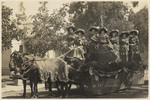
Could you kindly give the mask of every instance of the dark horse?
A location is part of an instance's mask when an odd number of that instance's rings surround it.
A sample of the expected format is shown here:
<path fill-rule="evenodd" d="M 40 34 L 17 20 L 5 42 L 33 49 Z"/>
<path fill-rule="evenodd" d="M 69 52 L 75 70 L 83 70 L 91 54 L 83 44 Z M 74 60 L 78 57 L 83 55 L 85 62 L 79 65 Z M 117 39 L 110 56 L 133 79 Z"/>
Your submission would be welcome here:
<path fill-rule="evenodd" d="M 40 82 L 41 81 L 39 75 L 38 69 L 37 68 L 33 66 L 32 61 L 29 62 L 26 58 L 24 58 L 22 54 L 19 52 L 16 51 L 12 53 L 10 57 L 10 61 L 9 66 L 11 73 L 10 77 L 11 76 L 12 76 L 16 78 L 22 79 L 23 81 L 24 92 L 23 93 L 23 97 L 26 97 L 26 83 L 28 79 L 30 82 L 31 93 L 31 97 L 36 97 L 38 96 L 37 92 L 38 94 L 38 90 L 37 86 L 38 82 Z M 49 91 L 51 91 L 50 89 Z"/>
<path fill-rule="evenodd" d="M 23 97 L 26 97 L 26 83 L 28 79 L 30 81 L 31 93 L 31 97 L 37 97 L 38 95 L 38 90 L 37 85 L 40 81 L 41 82 L 39 71 L 39 68 L 38 70 L 34 63 L 34 60 L 30 60 L 25 57 L 24 56 L 24 55 L 19 52 L 15 51 L 17 52 L 13 52 L 10 57 L 10 62 L 9 66 L 11 73 L 10 77 L 11 76 L 12 76 L 16 78 L 19 78 L 23 80 L 23 84 L 24 90 Z M 70 70 L 69 68 L 69 78 L 72 78 L 74 75 L 75 72 L 77 76 L 78 75 L 77 73 L 79 69 L 79 62 L 77 58 L 71 58 L 65 57 L 65 59 L 63 59 L 69 63 L 67 64 L 70 64 L 72 66 Z M 72 81 L 64 82 L 58 80 L 54 83 L 56 83 L 56 87 L 60 93 L 64 95 L 68 92 L 71 87 Z M 52 86 L 51 77 L 50 75 L 48 79 L 48 84 L 50 95 L 52 94 L 52 89 L 51 84 Z"/>

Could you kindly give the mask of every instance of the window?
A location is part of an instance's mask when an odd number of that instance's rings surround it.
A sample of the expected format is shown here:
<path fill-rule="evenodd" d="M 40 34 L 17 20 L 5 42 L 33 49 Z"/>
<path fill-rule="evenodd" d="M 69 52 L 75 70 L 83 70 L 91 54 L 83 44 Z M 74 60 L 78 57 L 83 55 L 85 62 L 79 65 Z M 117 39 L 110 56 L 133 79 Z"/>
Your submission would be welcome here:
<path fill-rule="evenodd" d="M 19 50 L 22 54 L 23 52 L 23 45 L 20 45 L 19 48 Z"/>

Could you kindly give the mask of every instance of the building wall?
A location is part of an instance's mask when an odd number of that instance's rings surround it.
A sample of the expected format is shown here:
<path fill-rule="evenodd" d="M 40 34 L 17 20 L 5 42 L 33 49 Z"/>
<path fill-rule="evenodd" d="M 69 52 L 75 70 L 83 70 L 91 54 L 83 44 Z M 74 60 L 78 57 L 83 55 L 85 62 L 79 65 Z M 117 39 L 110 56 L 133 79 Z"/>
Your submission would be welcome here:
<path fill-rule="evenodd" d="M 20 48 L 19 48 L 22 43 L 21 41 L 13 40 L 12 41 L 12 51 L 10 52 L 19 51 Z"/>
<path fill-rule="evenodd" d="M 2 75 L 4 76 L 5 75 L 9 75 L 10 74 L 9 65 L 10 58 L 11 52 L 11 48 L 5 51 L 2 51 Z"/>
<path fill-rule="evenodd" d="M 11 53 L 15 51 L 19 51 L 20 49 L 20 45 L 23 45 L 23 52 L 25 52 L 25 48 L 23 42 L 22 41 L 12 40 L 12 48 L 9 49 L 5 51 L 2 51 L 2 75 L 9 75 L 10 74 L 9 65 L 10 57 Z"/>
<path fill-rule="evenodd" d="M 43 58 L 51 58 L 55 57 L 55 51 L 53 50 L 49 50 L 49 51 L 45 53 L 45 57 Z"/>

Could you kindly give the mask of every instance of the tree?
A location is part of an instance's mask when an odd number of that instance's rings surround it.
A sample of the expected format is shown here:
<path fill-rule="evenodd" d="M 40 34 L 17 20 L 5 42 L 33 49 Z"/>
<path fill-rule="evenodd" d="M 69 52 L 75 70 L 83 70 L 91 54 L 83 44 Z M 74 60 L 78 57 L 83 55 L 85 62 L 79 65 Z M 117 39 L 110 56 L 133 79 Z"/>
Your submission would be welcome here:
<path fill-rule="evenodd" d="M 12 14 L 12 9 L 10 9 L 10 8 L 3 5 L 2 6 L 2 50 L 4 50 L 9 49 L 11 45 L 11 40 L 16 36 L 15 32 L 16 34 L 16 28 L 15 21 L 11 21 L 10 17 Z"/>
<path fill-rule="evenodd" d="M 134 22 L 134 28 L 138 30 L 139 31 L 139 35 L 140 45 L 145 45 L 143 46 L 148 47 L 148 9 L 149 8 L 145 7 L 144 8 L 139 11 L 140 12 L 130 14 L 129 18 L 129 22 L 130 20 L 133 24 Z"/>
<path fill-rule="evenodd" d="M 77 28 L 81 28 L 85 30 L 87 35 L 89 33 L 88 28 L 93 25 L 103 27 L 103 26 L 105 27 L 110 31 L 114 29 L 118 29 L 120 32 L 121 33 L 123 31 L 130 31 L 135 29 L 139 30 L 140 47 L 143 48 L 142 44 L 143 45 L 148 46 L 148 10 L 146 7 L 136 13 L 133 12 L 133 9 L 130 8 L 122 2 L 74 2 L 69 5 L 70 7 L 68 8 L 70 8 L 68 12 L 72 15 L 71 22 L 74 23 L 75 27 Z M 135 7 L 138 5 L 138 2 L 132 2 L 134 8 Z"/>
<path fill-rule="evenodd" d="M 50 15 L 49 14 L 46 5 L 49 2 L 40 2 L 41 5 L 38 10 L 38 13 L 32 17 L 34 21 L 33 22 L 34 28 L 33 28 L 35 35 L 33 38 L 28 38 L 26 42 L 27 47 L 30 52 L 35 54 L 40 53 L 42 57 L 46 51 L 53 49 L 56 50 L 60 50 L 61 52 L 65 52 L 69 49 L 68 48 L 65 44 L 68 42 L 64 40 L 63 39 L 64 32 L 65 34 L 66 27 L 69 23 L 70 22 L 74 24 L 76 28 L 82 28 L 87 32 L 85 33 L 89 33 L 88 28 L 93 25 L 98 26 L 104 26 L 108 28 L 108 30 L 117 29 L 121 31 L 126 30 L 130 30 L 134 27 L 132 23 L 128 21 L 128 16 L 130 13 L 128 7 L 127 7 L 122 3 L 124 2 L 73 2 L 70 4 L 64 4 L 60 9 L 55 11 Z M 67 17 L 69 21 L 69 22 L 66 22 L 65 18 Z M 63 30 L 63 33 L 58 31 Z"/>
<path fill-rule="evenodd" d="M 26 10 L 23 5 L 23 2 L 20 2 L 19 7 L 19 14 L 16 14 L 17 20 L 17 24 L 20 25 L 22 23 L 19 21 L 26 21 L 27 17 L 25 14 L 25 10 Z"/>
<path fill-rule="evenodd" d="M 69 13 L 74 15 L 71 20 L 72 20 L 73 24 L 74 23 L 77 28 L 82 28 L 87 32 L 85 33 L 89 33 L 88 30 L 89 27 L 93 25 L 103 27 L 103 26 L 107 28 L 107 29 L 111 31 L 113 29 L 118 29 L 120 32 L 133 29 L 133 25 L 132 23 L 128 21 L 128 16 L 131 12 L 129 11 L 128 7 L 123 4 L 123 2 L 74 2 L 70 4 L 70 6 Z"/>
<path fill-rule="evenodd" d="M 26 35 L 27 31 L 27 28 L 25 27 L 21 28 L 18 26 L 22 25 L 21 21 L 26 21 L 27 19 L 27 17 L 25 13 L 25 9 L 23 5 L 23 2 L 20 2 L 19 7 L 20 7 L 19 10 L 20 11 L 17 15 L 16 13 L 17 21 L 17 27 L 18 25 L 17 30 L 18 30 L 17 33 L 18 31 L 17 36 L 17 40 L 24 40 L 28 37 Z"/>
<path fill-rule="evenodd" d="M 54 11 L 50 16 L 49 14 L 46 6 L 48 2 L 39 2 L 41 5 L 38 10 L 38 11 L 39 12 L 32 16 L 34 28 L 32 33 L 36 35 L 35 36 L 27 39 L 25 44 L 30 53 L 33 53 L 34 55 L 38 54 L 43 57 L 46 51 L 54 49 L 55 50 L 59 50 L 59 49 L 63 51 L 65 48 L 64 44 L 59 40 L 61 40 L 62 32 L 58 32 L 61 30 L 65 27 L 67 23 L 64 19 L 66 16 L 66 10 L 65 6 L 61 8 L 57 11 Z"/>
<path fill-rule="evenodd" d="M 11 9 L 8 7 L 4 5 L 2 5 L 2 50 L 6 50 L 10 48 L 12 44 L 11 43 L 12 39 L 18 39 L 16 40 L 23 39 L 24 37 L 24 35 L 26 31 L 18 28 L 16 19 L 14 19 L 10 18 L 13 12 L 13 9 Z"/>

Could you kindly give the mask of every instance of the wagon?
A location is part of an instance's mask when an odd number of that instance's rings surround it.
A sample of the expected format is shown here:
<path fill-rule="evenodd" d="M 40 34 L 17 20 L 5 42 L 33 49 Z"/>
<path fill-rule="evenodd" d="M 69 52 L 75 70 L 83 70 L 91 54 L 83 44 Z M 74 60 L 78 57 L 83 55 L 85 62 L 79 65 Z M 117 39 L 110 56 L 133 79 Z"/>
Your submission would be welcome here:
<path fill-rule="evenodd" d="M 101 95 L 109 93 L 118 91 L 124 89 L 130 88 L 132 84 L 140 84 L 140 83 L 144 76 L 144 71 L 143 67 L 136 65 L 135 65 L 131 62 L 127 62 L 126 66 L 122 67 L 124 66 L 121 64 L 117 64 L 121 66 L 120 67 L 116 69 L 112 69 L 111 71 L 108 69 L 107 68 L 104 70 L 103 71 L 93 67 L 91 67 L 84 73 L 82 73 L 82 78 L 80 82 L 81 82 L 82 88 L 84 92 L 85 93 L 90 94 Z M 115 66 L 113 65 L 109 65 L 113 67 Z M 131 66 L 132 68 L 132 69 L 130 68 Z"/>
<path fill-rule="evenodd" d="M 80 85 L 80 86 L 83 91 L 83 93 L 87 94 L 91 93 L 90 94 L 102 95 L 102 94 L 114 92 L 122 89 L 131 88 L 129 87 L 133 84 L 139 83 L 142 78 L 143 78 L 144 74 L 144 69 L 143 65 L 139 63 L 129 62 L 123 62 L 107 64 L 102 64 L 97 62 L 96 66 L 92 64 L 94 62 L 85 62 L 83 66 L 82 65 L 81 70 L 77 71 L 75 70 L 74 74 L 72 75 L 73 77 L 72 79 L 69 77 L 70 80 L 66 82 L 63 82 L 63 88 L 60 86 L 62 83 L 61 81 L 59 85 L 59 82 L 56 82 L 56 87 L 58 90 L 59 91 L 65 92 L 67 90 L 71 89 L 71 84 L 73 84 Z M 57 60 L 58 61 L 57 64 L 63 64 L 68 65 L 60 58 L 55 58 L 55 62 L 51 63 L 48 60 L 48 66 L 51 64 L 51 67 L 53 67 L 52 64 L 56 64 L 56 63 Z M 45 63 L 45 59 L 43 63 L 44 64 L 43 67 L 44 69 Z M 61 67 L 64 69 L 67 67 L 65 66 Z M 32 66 L 31 66 L 31 68 L 36 68 Z M 73 73 L 70 71 L 69 69 L 69 73 Z M 47 73 L 42 74 L 45 75 L 47 75 Z M 42 60 L 43 62 L 43 59 L 40 59 L 40 61 Z M 51 59 L 50 61 L 53 61 L 54 59 L 53 60 Z M 63 73 L 59 74 L 62 75 Z M 61 63 L 62 62 L 64 63 Z"/>

